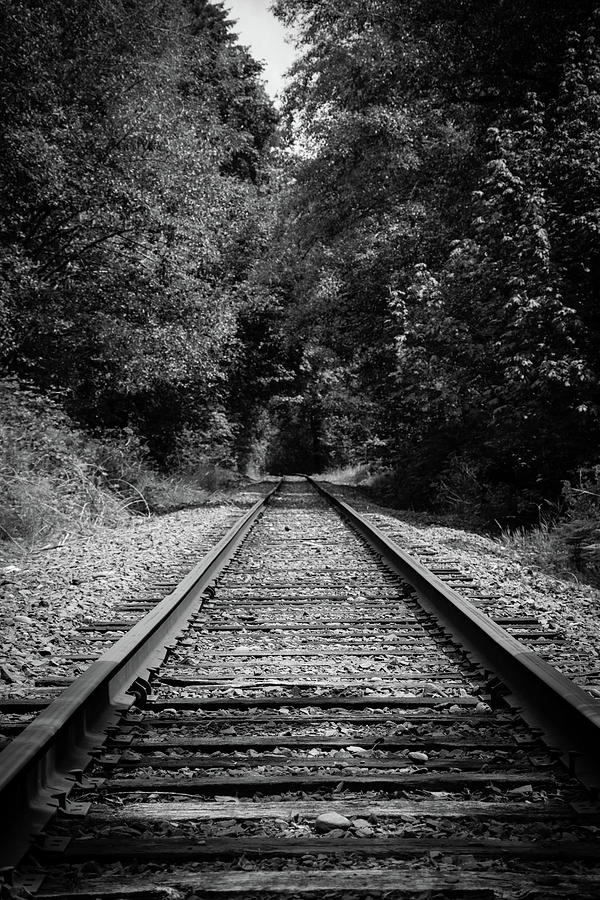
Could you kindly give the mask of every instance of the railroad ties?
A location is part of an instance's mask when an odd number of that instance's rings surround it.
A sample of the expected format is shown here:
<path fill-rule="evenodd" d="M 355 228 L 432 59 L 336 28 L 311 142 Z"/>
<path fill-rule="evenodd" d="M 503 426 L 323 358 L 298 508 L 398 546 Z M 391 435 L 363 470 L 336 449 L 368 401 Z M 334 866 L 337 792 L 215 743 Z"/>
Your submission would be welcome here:
<path fill-rule="evenodd" d="M 284 483 L 215 584 L 203 606 L 151 679 L 151 687 L 112 729 L 90 768 L 77 775 L 78 784 L 15 875 L 15 882 L 41 898 L 180 898 L 229 897 L 426 898 L 592 898 L 600 896 L 600 807 L 535 730 L 527 727 L 517 709 L 507 706 L 495 682 L 418 603 L 414 592 L 312 487 L 301 481 Z"/>

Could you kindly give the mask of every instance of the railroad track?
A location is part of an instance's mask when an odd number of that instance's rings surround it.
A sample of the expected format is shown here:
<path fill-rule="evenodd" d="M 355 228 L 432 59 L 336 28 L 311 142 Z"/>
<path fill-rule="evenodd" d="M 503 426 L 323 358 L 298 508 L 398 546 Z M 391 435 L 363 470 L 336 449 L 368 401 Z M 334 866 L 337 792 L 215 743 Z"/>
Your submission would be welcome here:
<path fill-rule="evenodd" d="M 68 898 L 308 897 L 502 898 L 600 897 L 600 716 L 597 702 L 542 661 L 506 630 L 542 642 L 545 633 L 534 617 L 492 620 L 454 591 L 461 575 L 437 557 L 431 573 L 319 486 L 301 479 L 285 482 L 250 511 L 180 585 L 119 640 L 0 754 L 0 794 L 3 828 L 0 850 L 5 895 Z M 114 621 L 90 625 L 95 634 L 110 634 Z"/>

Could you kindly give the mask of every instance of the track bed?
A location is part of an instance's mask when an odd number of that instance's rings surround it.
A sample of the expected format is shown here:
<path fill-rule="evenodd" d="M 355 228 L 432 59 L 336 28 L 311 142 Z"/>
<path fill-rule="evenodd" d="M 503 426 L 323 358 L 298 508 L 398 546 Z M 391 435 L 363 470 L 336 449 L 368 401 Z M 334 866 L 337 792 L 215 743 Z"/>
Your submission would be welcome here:
<path fill-rule="evenodd" d="M 15 873 L 15 881 L 44 898 L 326 897 L 479 898 L 591 898 L 600 896 L 600 808 L 591 792 L 559 758 L 559 753 L 507 703 L 497 682 L 421 604 L 417 595 L 310 485 L 299 481 L 285 482 L 217 580 L 214 591 L 175 642 L 135 706 L 124 712 L 33 850 Z M 510 626 L 535 630 L 535 619 Z"/>

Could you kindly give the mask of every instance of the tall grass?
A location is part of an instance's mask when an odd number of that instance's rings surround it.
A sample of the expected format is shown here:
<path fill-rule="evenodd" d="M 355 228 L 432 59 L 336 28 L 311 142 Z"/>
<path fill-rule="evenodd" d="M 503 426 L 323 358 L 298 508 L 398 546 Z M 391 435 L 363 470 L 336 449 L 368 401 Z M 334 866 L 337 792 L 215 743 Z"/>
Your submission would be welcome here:
<path fill-rule="evenodd" d="M 214 472 L 185 472 L 175 477 L 166 477 L 158 473 L 149 462 L 143 445 L 132 431 L 111 432 L 101 438 L 92 438 L 76 426 L 63 410 L 59 402 L 9 378 L 0 380 L 0 542 L 22 550 L 97 525 L 113 526 L 126 521 L 131 514 L 150 514 L 203 503 L 220 483 Z"/>
<path fill-rule="evenodd" d="M 61 532 L 72 531 L 99 521 L 113 524 L 125 518 L 127 502 L 101 486 L 102 476 L 89 446 L 55 400 L 44 397 L 10 379 L 3 379 L 0 384 L 0 537 L 23 549 Z"/>

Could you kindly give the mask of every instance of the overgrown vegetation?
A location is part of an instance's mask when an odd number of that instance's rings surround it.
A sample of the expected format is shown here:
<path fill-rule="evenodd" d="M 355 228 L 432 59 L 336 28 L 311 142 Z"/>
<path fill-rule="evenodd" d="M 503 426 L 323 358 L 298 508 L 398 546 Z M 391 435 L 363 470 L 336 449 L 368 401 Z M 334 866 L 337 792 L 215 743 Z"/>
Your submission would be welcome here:
<path fill-rule="evenodd" d="M 202 0 L 119 0 L 109 3 L 51 0 L 41 6 L 28 0 L 0 0 L 4 63 L 0 77 L 0 151 L 2 155 L 0 237 L 2 348 L 4 369 L 48 392 L 60 389 L 69 415 L 90 429 L 134 429 L 158 463 L 168 469 L 188 438 L 206 443 L 223 459 L 233 454 L 239 411 L 231 400 L 231 381 L 248 352 L 238 323 L 265 300 L 248 278 L 269 232 L 270 180 L 268 154 L 274 139 L 277 116 L 259 80 L 261 68 L 235 40 L 222 5 Z"/>
<path fill-rule="evenodd" d="M 302 51 L 288 92 L 281 124 L 260 83 L 260 66 L 236 42 L 222 4 L 207 0 L 83 2 L 0 0 L 4 41 L 0 94 L 2 171 L 0 341 L 4 370 L 47 396 L 58 390 L 67 415 L 101 447 L 140 446 L 153 469 L 210 475 L 213 471 L 384 471 L 379 480 L 396 504 L 455 513 L 485 527 L 511 529 L 559 521 L 555 534 L 575 565 L 592 572 L 596 564 L 600 372 L 600 222 L 600 21 L 594 0 L 510 0 L 434 2 L 430 0 L 276 0 L 276 13 L 296 30 Z"/>
<path fill-rule="evenodd" d="M 271 159 L 278 117 L 260 82 L 261 68 L 237 42 L 223 6 L 203 0 L 117 0 L 109 5 L 91 0 L 0 0 L 2 63 L 0 82 L 0 372 L 10 380 L 3 381 L 3 536 L 28 541 L 65 526 L 74 517 L 84 521 L 113 520 L 124 510 L 162 509 L 185 501 L 191 493 L 181 482 L 218 486 L 235 467 L 244 438 L 246 406 L 233 389 L 239 370 L 254 353 L 249 326 L 268 303 L 268 293 L 249 278 L 264 247 L 272 221 Z M 245 388 L 253 393 L 261 367 L 246 380 Z M 35 437 L 35 406 L 41 411 Z"/>
<path fill-rule="evenodd" d="M 288 200 L 277 258 L 294 290 L 287 312 L 290 334 L 298 335 L 312 371 L 302 396 L 317 395 L 311 407 L 324 465 L 364 462 L 376 457 L 397 468 L 399 497 L 406 504 L 463 508 L 492 520 L 536 521 L 538 505 L 559 498 L 562 482 L 580 467 L 596 463 L 600 372 L 598 300 L 600 265 L 598 231 L 600 132 L 600 21 L 593 2 L 510 2 L 393 3 L 388 0 L 352 0 L 339 6 L 324 0 L 282 0 L 277 6 L 281 18 L 295 25 L 305 46 L 288 99 L 288 122 L 300 134 L 304 150 Z M 329 447 L 332 428 L 339 438 Z"/>
<path fill-rule="evenodd" d="M 564 503 L 559 514 L 544 518 L 534 527 L 501 528 L 499 540 L 507 546 L 518 550 L 520 558 L 551 572 L 583 580 L 600 587 L 600 495 L 599 470 L 580 470 L 578 484 L 586 487 L 575 487 L 569 482 L 565 483 L 563 494 Z"/>
<path fill-rule="evenodd" d="M 222 481 L 214 468 L 199 471 L 190 466 L 175 477 L 161 475 L 151 461 L 147 449 L 132 431 L 123 431 L 97 439 L 82 431 L 64 412 L 57 398 L 42 396 L 37 390 L 20 386 L 10 378 L 0 381 L 0 529 L 2 539 L 21 550 L 96 525 L 115 525 L 125 522 L 130 513 L 147 514 L 196 505 L 205 501 Z"/>

